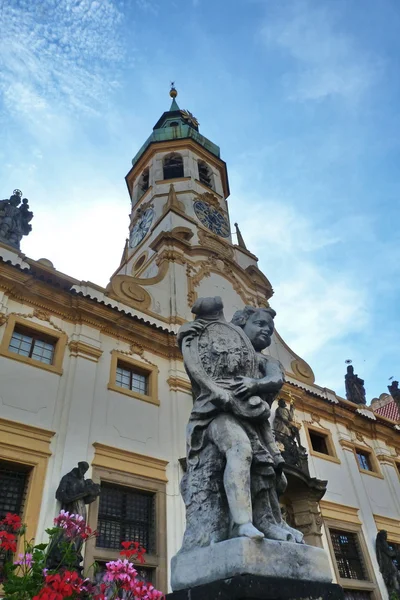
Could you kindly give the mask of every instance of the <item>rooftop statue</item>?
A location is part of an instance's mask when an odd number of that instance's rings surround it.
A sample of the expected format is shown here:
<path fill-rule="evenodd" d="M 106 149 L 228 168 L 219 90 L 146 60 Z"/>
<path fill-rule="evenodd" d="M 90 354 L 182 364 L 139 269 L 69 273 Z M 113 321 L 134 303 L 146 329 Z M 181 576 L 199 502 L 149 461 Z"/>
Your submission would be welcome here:
<path fill-rule="evenodd" d="M 354 373 L 354 367 L 351 365 L 347 365 L 347 372 L 345 376 L 345 382 L 346 396 L 347 400 L 357 404 L 366 404 L 366 396 L 364 384 L 364 380 L 358 377 L 358 375 Z"/>
<path fill-rule="evenodd" d="M 301 447 L 300 435 L 299 434 L 299 429 L 295 422 L 294 415 L 294 404 L 292 399 L 290 403 L 290 408 L 287 408 L 285 400 L 281 398 L 278 401 L 278 406 L 275 413 L 274 424 L 274 432 L 280 436 L 286 436 L 296 441 L 299 448 Z"/>
<path fill-rule="evenodd" d="M 261 353 L 271 342 L 275 313 L 272 309 L 247 306 L 235 313 L 230 323 L 225 320 L 221 297 L 199 299 L 192 308 L 196 320 L 181 326 L 177 338 L 183 354 L 185 366 L 192 384 L 194 403 L 187 430 L 187 471 L 182 481 L 181 489 L 186 508 L 186 527 L 182 550 L 208 545 L 235 537 L 246 537 L 257 541 L 264 538 L 302 543 L 303 534 L 287 525 L 282 518 L 278 497 L 285 490 L 287 483 L 283 470 L 284 461 L 274 439 L 269 419 L 271 405 L 284 382 L 283 369 L 278 361 Z"/>
<path fill-rule="evenodd" d="M 29 234 L 32 228 L 29 222 L 33 219 L 33 214 L 29 209 L 28 200 L 25 198 L 21 200 L 22 196 L 22 192 L 16 188 L 9 199 L 0 200 L 0 240 L 18 249 L 20 248 L 20 242 L 23 236 Z"/>

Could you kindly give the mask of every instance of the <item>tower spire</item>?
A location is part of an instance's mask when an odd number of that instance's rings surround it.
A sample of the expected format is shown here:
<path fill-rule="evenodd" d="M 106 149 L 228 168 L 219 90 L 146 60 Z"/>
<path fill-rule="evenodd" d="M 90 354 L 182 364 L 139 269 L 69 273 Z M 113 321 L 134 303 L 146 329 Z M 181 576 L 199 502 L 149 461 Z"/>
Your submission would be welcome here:
<path fill-rule="evenodd" d="M 171 85 L 169 94 L 172 99 L 172 103 L 170 108 L 170 112 L 173 111 L 179 111 L 180 109 L 176 101 L 176 96 L 177 98 L 178 93 L 175 87 L 175 82 L 171 80 Z"/>

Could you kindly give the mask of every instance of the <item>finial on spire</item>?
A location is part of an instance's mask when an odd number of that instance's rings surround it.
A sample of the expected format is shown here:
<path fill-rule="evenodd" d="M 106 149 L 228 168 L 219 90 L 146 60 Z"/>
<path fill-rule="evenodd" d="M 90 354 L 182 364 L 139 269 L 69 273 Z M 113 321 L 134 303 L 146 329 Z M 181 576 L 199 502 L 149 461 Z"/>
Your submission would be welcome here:
<path fill-rule="evenodd" d="M 235 226 L 237 238 L 238 246 L 243 248 L 246 249 L 248 249 L 247 248 L 242 235 L 240 231 L 239 227 L 237 223 L 235 223 L 234 226 Z"/>
<path fill-rule="evenodd" d="M 170 97 L 174 99 L 178 94 L 178 93 L 175 87 L 175 82 L 173 81 L 171 81 L 170 86 L 171 86 L 170 91 L 169 93 Z"/>

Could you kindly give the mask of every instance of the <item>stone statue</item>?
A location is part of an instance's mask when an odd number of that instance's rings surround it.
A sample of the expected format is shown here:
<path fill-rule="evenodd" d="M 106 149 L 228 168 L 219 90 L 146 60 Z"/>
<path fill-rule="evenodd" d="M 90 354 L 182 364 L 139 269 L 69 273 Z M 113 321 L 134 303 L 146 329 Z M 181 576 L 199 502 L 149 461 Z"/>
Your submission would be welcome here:
<path fill-rule="evenodd" d="M 366 404 L 366 396 L 364 384 L 364 380 L 358 377 L 358 375 L 354 373 L 354 367 L 351 365 L 347 365 L 347 372 L 345 376 L 345 383 L 346 395 L 346 399 L 357 404 Z"/>
<path fill-rule="evenodd" d="M 387 533 L 384 529 L 378 532 L 376 539 L 376 550 L 378 563 L 384 580 L 389 593 L 394 592 L 400 592 L 400 573 L 394 564 L 393 560 L 397 558 L 396 551 L 391 548 L 387 540 Z"/>
<path fill-rule="evenodd" d="M 221 297 L 198 299 L 191 310 L 196 316 L 195 320 L 182 326 L 178 333 L 178 342 L 181 348 L 186 369 L 192 384 L 194 403 L 187 430 L 187 471 L 182 481 L 181 490 L 186 507 L 186 527 L 182 550 L 205 546 L 231 538 L 242 537 L 258 540 L 265 538 L 284 541 L 302 542 L 302 533 L 288 526 L 282 518 L 278 497 L 285 490 L 287 483 L 283 470 L 284 461 L 275 442 L 269 421 L 271 404 L 284 383 L 283 369 L 278 361 L 261 353 L 271 342 L 275 312 L 269 308 L 256 308 L 249 306 L 236 312 L 230 324 L 225 320 Z"/>
<path fill-rule="evenodd" d="M 392 382 L 388 387 L 389 393 L 390 393 L 398 408 L 398 409 L 400 413 L 400 395 L 399 382 L 397 381 L 392 381 Z"/>
<path fill-rule="evenodd" d="M 79 462 L 78 465 L 65 475 L 62 478 L 56 492 L 56 498 L 61 504 L 61 509 L 73 514 L 82 516 L 87 522 L 87 516 L 86 505 L 95 501 L 100 494 L 100 485 L 95 483 L 90 479 L 85 479 L 84 476 L 90 465 L 86 462 Z M 62 563 L 62 548 L 63 538 L 61 535 L 60 539 L 55 540 L 53 547 L 49 551 L 49 559 L 47 565 L 50 569 L 55 568 Z M 81 552 L 83 540 L 77 538 L 74 549 L 76 554 L 75 567 L 80 570 L 80 565 L 83 559 Z"/>
<path fill-rule="evenodd" d="M 278 408 L 276 409 L 274 421 L 274 431 L 280 438 L 279 433 L 295 440 L 300 449 L 301 444 L 298 426 L 295 424 L 294 417 L 294 406 L 293 399 L 290 403 L 290 409 L 287 408 L 285 400 L 279 397 L 278 402 Z"/>
<path fill-rule="evenodd" d="M 0 240 L 18 249 L 20 248 L 20 242 L 24 234 L 28 235 L 32 228 L 29 222 L 33 219 L 33 214 L 29 209 L 28 199 L 24 198 L 21 205 L 22 192 L 15 189 L 10 199 L 0 200 Z"/>

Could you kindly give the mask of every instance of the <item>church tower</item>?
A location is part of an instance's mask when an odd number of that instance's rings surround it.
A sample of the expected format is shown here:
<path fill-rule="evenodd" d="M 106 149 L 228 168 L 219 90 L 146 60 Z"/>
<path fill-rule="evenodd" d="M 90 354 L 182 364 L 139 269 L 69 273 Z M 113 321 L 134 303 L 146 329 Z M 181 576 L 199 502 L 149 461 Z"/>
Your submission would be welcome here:
<path fill-rule="evenodd" d="M 229 185 L 226 163 L 221 159 L 219 147 L 200 133 L 198 120 L 188 111 L 179 109 L 176 89 L 172 86 L 170 93 L 172 104 L 156 123 L 151 134 L 132 160 L 132 167 L 126 177 L 132 207 L 129 234 L 120 266 L 114 274 L 107 289 L 110 296 L 169 325 L 177 326 L 190 319 L 191 307 L 198 296 L 220 295 L 231 313 L 246 304 L 266 305 L 273 292 L 270 283 L 257 267 L 257 258 L 247 250 L 240 234 L 233 240 L 228 208 Z"/>

